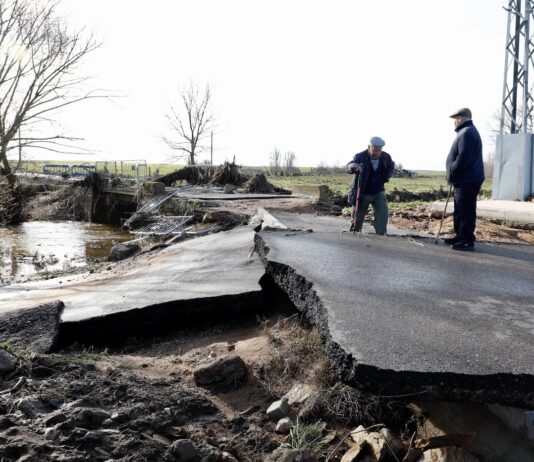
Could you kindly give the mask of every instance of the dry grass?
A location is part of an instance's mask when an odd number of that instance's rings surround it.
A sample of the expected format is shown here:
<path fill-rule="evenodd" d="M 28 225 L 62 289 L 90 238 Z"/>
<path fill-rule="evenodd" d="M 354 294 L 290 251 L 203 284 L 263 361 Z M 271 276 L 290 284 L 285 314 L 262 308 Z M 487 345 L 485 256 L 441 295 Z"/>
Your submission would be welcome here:
<path fill-rule="evenodd" d="M 285 394 L 296 382 L 320 385 L 324 375 L 329 369 L 329 365 L 318 331 L 296 316 L 282 319 L 272 325 L 264 324 L 264 331 L 268 337 L 271 350 L 271 359 L 264 365 L 261 376 L 261 382 L 269 396 L 277 398 Z"/>

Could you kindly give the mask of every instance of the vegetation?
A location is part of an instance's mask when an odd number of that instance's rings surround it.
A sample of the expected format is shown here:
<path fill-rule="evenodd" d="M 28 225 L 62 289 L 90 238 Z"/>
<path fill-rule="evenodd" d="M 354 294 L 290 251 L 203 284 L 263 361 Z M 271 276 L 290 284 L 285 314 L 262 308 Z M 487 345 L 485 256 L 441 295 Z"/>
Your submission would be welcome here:
<path fill-rule="evenodd" d="M 54 123 L 54 114 L 73 104 L 101 96 L 96 93 L 84 90 L 86 77 L 76 77 L 76 70 L 81 61 L 99 46 L 91 36 L 84 38 L 81 33 L 70 31 L 64 20 L 57 15 L 55 2 L 36 3 L 29 0 L 0 1 L 0 53 L 2 64 L 0 71 L 0 195 L 0 222 L 15 224 L 22 220 L 22 204 L 24 197 L 17 183 L 16 175 L 23 149 L 44 149 L 55 152 L 72 152 L 74 138 L 65 136 Z"/>
<path fill-rule="evenodd" d="M 299 167 L 301 175 L 289 176 L 271 175 L 271 167 L 247 167 L 244 169 L 262 170 L 268 176 L 268 180 L 275 186 L 294 191 L 298 193 L 299 190 L 305 191 L 318 185 L 326 185 L 334 192 L 345 194 L 350 187 L 353 176 L 342 172 L 329 172 L 317 174 L 316 169 Z M 386 193 L 390 193 L 395 189 L 401 190 L 405 189 L 414 192 L 429 191 L 443 189 L 447 190 L 448 186 L 445 177 L 445 173 L 437 171 L 419 170 L 416 178 L 393 178 L 386 185 Z M 148 167 L 150 176 L 162 176 L 184 167 L 184 164 L 150 163 Z M 65 161 L 52 160 L 48 161 L 25 161 L 21 170 L 36 173 L 42 173 L 45 164 L 60 164 L 73 165 Z M 483 184 L 483 195 L 487 198 L 490 194 L 493 179 L 489 176 Z"/>

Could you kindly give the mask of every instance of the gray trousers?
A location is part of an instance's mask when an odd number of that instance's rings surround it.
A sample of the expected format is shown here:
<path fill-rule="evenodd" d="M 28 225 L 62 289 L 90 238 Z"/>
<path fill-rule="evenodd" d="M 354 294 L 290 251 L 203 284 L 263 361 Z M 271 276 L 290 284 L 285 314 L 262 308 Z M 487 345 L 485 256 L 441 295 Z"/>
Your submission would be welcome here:
<path fill-rule="evenodd" d="M 376 234 L 386 234 L 387 230 L 388 214 L 388 206 L 385 191 L 382 191 L 375 194 L 365 194 L 361 197 L 356 219 L 356 231 L 361 231 L 364 219 L 370 205 L 372 205 L 374 213 L 374 220 L 373 224 Z"/>

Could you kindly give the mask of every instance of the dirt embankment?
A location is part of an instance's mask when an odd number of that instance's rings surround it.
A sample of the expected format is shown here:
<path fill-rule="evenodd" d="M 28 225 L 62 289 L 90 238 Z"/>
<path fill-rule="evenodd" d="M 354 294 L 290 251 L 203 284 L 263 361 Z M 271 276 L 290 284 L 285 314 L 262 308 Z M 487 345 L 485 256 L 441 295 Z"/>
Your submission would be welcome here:
<path fill-rule="evenodd" d="M 76 345 L 54 354 L 36 354 L 7 345 L 2 346 L 15 360 L 15 369 L 5 373 L 0 385 L 0 461 L 89 461 L 104 460 L 139 461 L 205 461 L 322 460 L 339 461 L 349 448 L 348 433 L 360 424 L 378 429 L 388 426 L 394 430 L 395 440 L 402 446 L 383 460 L 394 460 L 407 450 L 410 440 L 419 423 L 405 403 L 362 394 L 338 382 L 330 369 L 316 331 L 294 316 L 286 317 L 278 315 L 269 319 L 251 318 L 213 326 L 192 326 L 178 330 L 172 336 L 130 340 L 125 346 L 112 350 Z M 200 369 L 209 370 L 211 364 L 235 357 L 242 358 L 246 374 L 220 381 L 217 376 L 229 372 L 219 369 L 212 380 L 199 385 Z M 287 397 L 289 424 L 277 430 L 281 416 L 268 415 L 267 411 L 272 402 L 283 397 Z"/>

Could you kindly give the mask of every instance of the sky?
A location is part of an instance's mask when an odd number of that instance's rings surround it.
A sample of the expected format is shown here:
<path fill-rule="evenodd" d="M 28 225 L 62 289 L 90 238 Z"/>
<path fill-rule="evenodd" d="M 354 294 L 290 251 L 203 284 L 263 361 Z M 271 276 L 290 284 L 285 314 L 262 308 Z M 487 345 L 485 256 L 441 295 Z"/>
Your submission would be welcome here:
<path fill-rule="evenodd" d="M 171 134 L 165 117 L 172 105 L 178 105 L 182 89 L 191 82 L 202 88 L 209 84 L 212 94 L 212 110 L 217 124 L 214 130 L 214 163 L 235 159 L 240 165 L 268 165 L 271 151 L 294 152 L 298 166 L 345 165 L 356 153 L 365 149 L 371 136 L 381 136 L 386 142 L 384 150 L 407 169 L 444 170 L 445 159 L 455 135 L 453 121 L 449 116 L 458 108 L 468 106 L 483 138 L 485 157 L 494 150 L 491 127 L 497 126 L 495 114 L 500 110 L 503 80 L 507 13 L 503 10 L 504 0 L 160 0 L 90 0 L 62 0 L 58 11 L 72 28 L 92 32 L 102 45 L 88 56 L 77 72 L 93 77 L 89 84 L 119 97 L 113 99 L 85 101 L 56 116 L 66 133 L 84 138 L 81 145 L 92 153 L 74 160 L 145 160 L 149 162 L 169 162 L 173 153 L 159 137 Z M 198 160 L 209 159 L 209 152 Z"/>

